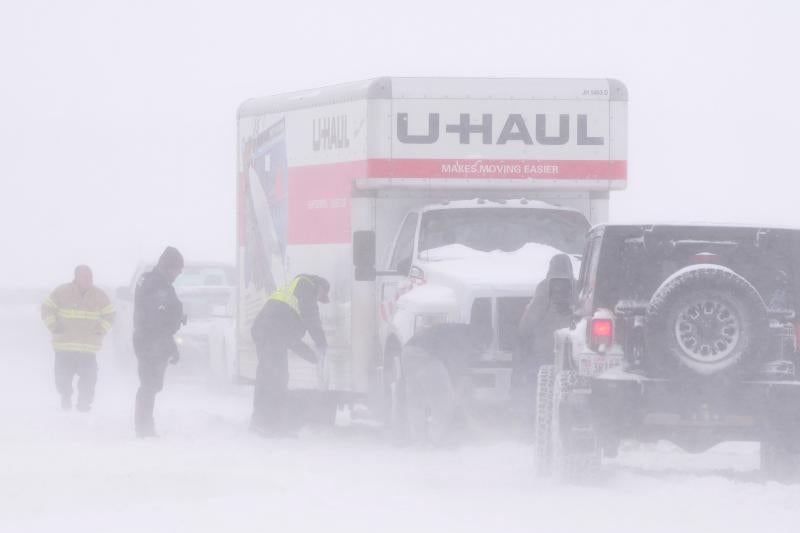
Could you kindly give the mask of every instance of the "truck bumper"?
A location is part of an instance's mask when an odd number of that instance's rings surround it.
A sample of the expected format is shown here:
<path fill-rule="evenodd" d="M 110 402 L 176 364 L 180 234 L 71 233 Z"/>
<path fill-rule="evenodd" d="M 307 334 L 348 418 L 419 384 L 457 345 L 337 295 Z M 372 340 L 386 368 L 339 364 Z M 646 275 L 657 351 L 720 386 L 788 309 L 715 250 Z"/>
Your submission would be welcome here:
<path fill-rule="evenodd" d="M 701 451 L 722 441 L 735 440 L 762 440 L 765 433 L 797 433 L 800 426 L 800 381 L 750 381 L 725 384 L 699 380 L 693 382 L 643 379 L 598 379 L 591 380 L 591 394 L 590 407 L 593 418 L 601 431 L 618 438 L 632 438 L 645 441 L 663 439 L 670 440 L 690 451 Z"/>

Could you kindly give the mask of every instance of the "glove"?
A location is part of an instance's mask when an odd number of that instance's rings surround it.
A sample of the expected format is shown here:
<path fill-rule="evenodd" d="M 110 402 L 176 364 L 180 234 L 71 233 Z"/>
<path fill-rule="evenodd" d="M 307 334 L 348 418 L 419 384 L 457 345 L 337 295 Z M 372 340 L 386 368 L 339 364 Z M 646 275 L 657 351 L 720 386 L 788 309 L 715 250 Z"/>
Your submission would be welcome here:
<path fill-rule="evenodd" d="M 168 362 L 169 364 L 174 365 L 178 363 L 180 359 L 180 357 L 179 353 L 176 353 L 169 357 Z"/>

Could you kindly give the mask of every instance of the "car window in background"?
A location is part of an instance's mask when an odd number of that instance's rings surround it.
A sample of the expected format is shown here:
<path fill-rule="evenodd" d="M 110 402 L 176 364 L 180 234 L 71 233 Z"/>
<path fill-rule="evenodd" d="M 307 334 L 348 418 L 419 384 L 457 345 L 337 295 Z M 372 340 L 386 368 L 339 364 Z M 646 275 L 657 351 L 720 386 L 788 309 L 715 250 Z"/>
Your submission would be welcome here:
<path fill-rule="evenodd" d="M 192 266 L 185 266 L 183 272 L 176 280 L 174 284 L 177 290 L 179 288 L 213 286 L 229 286 L 233 284 L 232 277 L 226 268 L 215 266 L 200 267 Z"/>
<path fill-rule="evenodd" d="M 184 311 L 190 319 L 200 319 L 213 317 L 216 309 L 225 308 L 230 305 L 231 291 L 224 291 L 220 292 L 214 291 L 213 293 L 205 292 L 183 292 L 180 297 Z"/>

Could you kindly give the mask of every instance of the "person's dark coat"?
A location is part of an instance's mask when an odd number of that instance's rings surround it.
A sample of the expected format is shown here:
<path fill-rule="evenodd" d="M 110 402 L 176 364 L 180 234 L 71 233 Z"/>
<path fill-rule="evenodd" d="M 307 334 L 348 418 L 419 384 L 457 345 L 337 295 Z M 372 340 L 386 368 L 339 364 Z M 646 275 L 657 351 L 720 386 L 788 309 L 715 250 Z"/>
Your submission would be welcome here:
<path fill-rule="evenodd" d="M 257 350 L 266 343 L 290 349 L 303 358 L 311 362 L 316 362 L 316 356 L 312 349 L 301 341 L 307 331 L 318 349 L 324 351 L 327 347 L 327 340 L 322 326 L 318 304 L 318 284 L 322 278 L 316 276 L 303 274 L 299 276 L 299 280 L 293 292 L 297 300 L 299 313 L 286 303 L 275 299 L 269 299 L 255 319 L 251 331 Z"/>
<path fill-rule="evenodd" d="M 519 357 L 543 364 L 552 360 L 554 349 L 554 332 L 559 329 L 570 326 L 572 318 L 572 297 L 575 284 L 571 258 L 565 254 L 558 254 L 551 258 L 546 278 L 538 285 L 532 298 L 525 309 L 519 325 Z"/>
<path fill-rule="evenodd" d="M 167 358 L 177 355 L 178 351 L 174 339 L 174 335 L 180 328 L 183 318 L 183 308 L 170 281 L 157 267 L 151 271 L 143 274 L 136 288 L 134 300 L 134 324 L 133 339 L 136 356 L 150 358 L 154 357 Z"/>

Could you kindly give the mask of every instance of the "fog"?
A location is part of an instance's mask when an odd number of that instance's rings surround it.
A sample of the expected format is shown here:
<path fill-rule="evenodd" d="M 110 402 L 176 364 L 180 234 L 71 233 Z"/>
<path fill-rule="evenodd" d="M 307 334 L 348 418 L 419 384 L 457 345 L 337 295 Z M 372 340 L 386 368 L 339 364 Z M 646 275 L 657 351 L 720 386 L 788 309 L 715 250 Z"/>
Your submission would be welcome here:
<path fill-rule="evenodd" d="M 606 466 L 608 470 L 600 484 L 572 487 L 533 477 L 533 453 L 529 443 L 480 433 L 459 447 L 443 449 L 392 446 L 372 426 L 345 423 L 333 431 L 305 430 L 295 439 L 266 440 L 246 432 L 251 403 L 251 387 L 223 389 L 208 387 L 203 380 L 171 376 L 159 398 L 156 415 L 160 439 L 134 440 L 131 421 L 136 375 L 118 371 L 108 350 L 101 353 L 97 395 L 91 414 L 59 412 L 52 382 L 52 359 L 34 307 L 3 307 L 0 316 L 13 335 L 5 335 L 0 343 L 3 356 L 0 444 L 0 530 L 19 532 L 220 532 L 259 532 L 271 527 L 286 531 L 429 531 L 452 530 L 469 532 L 542 530 L 569 533 L 576 531 L 640 532 L 707 531 L 711 530 L 795 532 L 800 486 L 763 482 L 757 472 L 757 444 L 729 442 L 701 455 L 686 454 L 669 444 L 630 446 Z"/>
<path fill-rule="evenodd" d="M 765 482 L 758 474 L 758 444 L 729 442 L 700 455 L 688 455 L 670 444 L 629 445 L 606 466 L 601 484 L 574 488 L 534 478 L 531 442 L 487 431 L 452 449 L 392 447 L 375 424 L 340 412 L 337 428 L 303 430 L 296 439 L 269 441 L 246 432 L 253 400 L 251 387 L 210 385 L 201 377 L 170 374 L 156 413 L 161 439 L 134 440 L 132 415 L 137 382 L 134 367 L 116 368 L 110 335 L 101 353 L 97 398 L 91 414 L 60 413 L 53 383 L 52 353 L 37 307 L 49 289 L 70 280 L 76 264 L 91 265 L 97 285 L 110 289 L 129 282 L 138 264 L 154 262 L 167 244 L 179 248 L 188 260 L 234 262 L 236 249 L 236 109 L 249 98 L 384 76 L 617 78 L 628 90 L 628 189 L 611 193 L 610 221 L 726 222 L 800 227 L 796 156 L 800 118 L 798 5 L 781 1 L 505 1 L 474 3 L 409 0 L 397 3 L 344 0 L 336 2 L 49 0 L 2 0 L 0 12 L 0 400 L 0 531 L 333 531 L 401 530 L 436 531 L 700 531 L 795 531 L 800 505 L 800 486 Z"/>
<path fill-rule="evenodd" d="M 137 261 L 152 260 L 170 242 L 192 257 L 234 260 L 235 109 L 243 99 L 385 75 L 435 76 L 612 77 L 623 80 L 629 88 L 629 185 L 626 191 L 612 195 L 611 220 L 696 220 L 800 224 L 794 204 L 794 148 L 800 105 L 791 90 L 799 83 L 792 52 L 797 49 L 796 6 L 785 2 L 494 2 L 491 6 L 409 1 L 391 8 L 370 2 L 288 4 L 232 1 L 223 6 L 215 2 L 4 2 L 0 8 L 0 117 L 0 179 L 7 190 L 0 198 L 4 257 L 0 272 L 2 286 L 49 286 L 66 278 L 72 265 L 82 261 L 95 266 L 97 280 L 111 285 L 129 279 Z"/>

